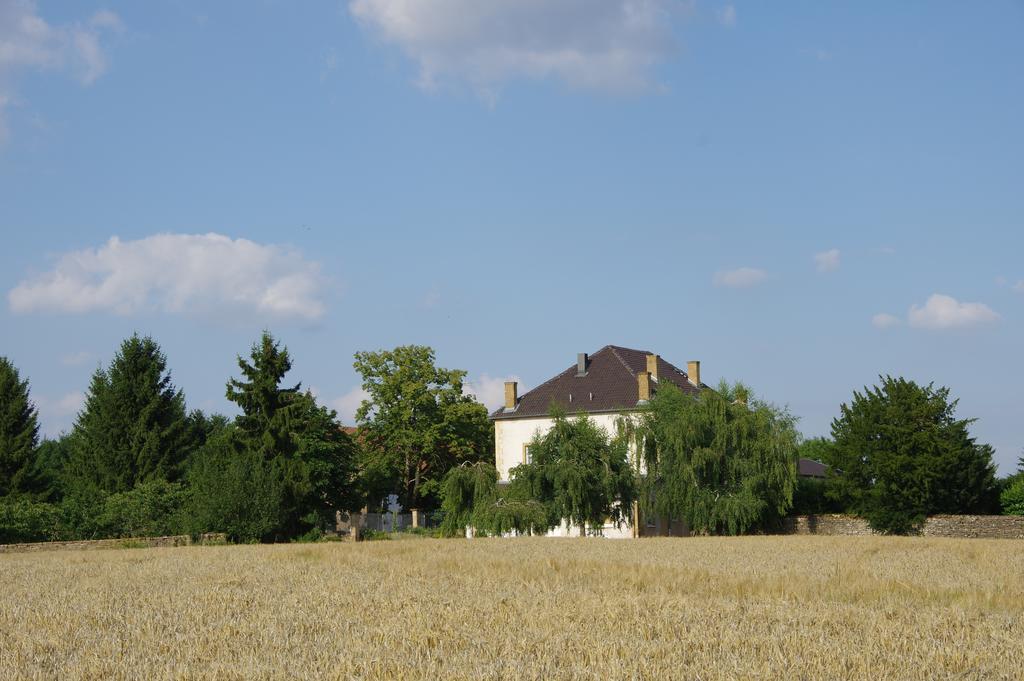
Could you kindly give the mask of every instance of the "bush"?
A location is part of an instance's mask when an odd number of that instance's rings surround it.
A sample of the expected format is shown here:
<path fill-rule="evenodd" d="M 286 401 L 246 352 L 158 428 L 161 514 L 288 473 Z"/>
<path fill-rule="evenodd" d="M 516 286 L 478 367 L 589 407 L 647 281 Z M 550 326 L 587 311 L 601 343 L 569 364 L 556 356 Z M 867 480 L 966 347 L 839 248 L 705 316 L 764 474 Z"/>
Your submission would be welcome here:
<path fill-rule="evenodd" d="M 24 499 L 0 499 L 0 544 L 45 541 L 50 541 L 62 538 L 61 508 L 53 504 L 34 502 Z"/>
<path fill-rule="evenodd" d="M 842 505 L 827 497 L 826 492 L 827 484 L 825 480 L 812 478 L 798 478 L 796 486 L 794 490 L 792 515 L 810 515 L 828 513 L 839 513 L 843 511 Z"/>
<path fill-rule="evenodd" d="M 1015 480 L 1008 485 L 1003 491 L 1000 498 L 1003 513 L 1010 515 L 1024 515 L 1024 475 L 1018 475 Z"/>
<path fill-rule="evenodd" d="M 96 519 L 97 535 L 104 537 L 114 538 L 129 537 L 153 537 L 180 534 L 184 531 L 182 512 L 187 499 L 186 492 L 182 485 L 161 480 L 154 480 L 137 486 L 132 490 L 108 496 L 104 501 L 102 508 Z"/>
<path fill-rule="evenodd" d="M 261 455 L 251 452 L 237 441 L 229 429 L 208 443 L 199 453 L 189 473 L 190 495 L 186 527 L 191 534 L 196 535 L 208 532 L 224 532 L 231 541 L 244 543 L 272 539 L 280 523 L 282 491 L 282 482 Z"/>

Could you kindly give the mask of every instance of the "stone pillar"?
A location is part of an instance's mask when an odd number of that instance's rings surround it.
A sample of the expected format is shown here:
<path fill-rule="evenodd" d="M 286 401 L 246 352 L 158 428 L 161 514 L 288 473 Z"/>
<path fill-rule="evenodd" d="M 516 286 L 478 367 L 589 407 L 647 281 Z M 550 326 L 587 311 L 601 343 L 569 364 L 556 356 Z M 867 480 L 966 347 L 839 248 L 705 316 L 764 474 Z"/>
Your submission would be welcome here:
<path fill-rule="evenodd" d="M 411 526 L 414 528 L 420 528 L 420 522 L 419 509 L 414 508 L 410 510 L 411 516 Z"/>

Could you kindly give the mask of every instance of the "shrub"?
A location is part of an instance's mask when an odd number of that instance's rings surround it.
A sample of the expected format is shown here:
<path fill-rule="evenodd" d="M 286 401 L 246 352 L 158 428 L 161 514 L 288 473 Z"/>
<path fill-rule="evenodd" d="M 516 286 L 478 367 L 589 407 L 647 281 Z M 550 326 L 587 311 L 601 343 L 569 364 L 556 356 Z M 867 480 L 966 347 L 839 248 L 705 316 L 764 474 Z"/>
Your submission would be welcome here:
<path fill-rule="evenodd" d="M 61 511 L 58 506 L 21 499 L 0 499 L 0 544 L 42 541 L 49 541 L 62 538 L 61 525 Z"/>
<path fill-rule="evenodd" d="M 129 491 L 111 495 L 105 498 L 102 508 L 96 519 L 97 534 L 104 537 L 116 538 L 125 537 L 152 537 L 179 534 L 183 532 L 182 511 L 187 499 L 185 490 L 182 485 L 161 480 L 155 480 L 138 485 Z"/>
<path fill-rule="evenodd" d="M 252 542 L 273 538 L 274 531 L 278 527 L 281 513 L 282 485 L 280 478 L 259 453 L 252 452 L 239 443 L 230 429 L 209 442 L 199 453 L 189 474 L 190 492 L 186 527 L 191 534 L 196 535 L 208 532 L 223 532 L 233 542 Z"/>
<path fill-rule="evenodd" d="M 1024 475 L 1018 475 L 1014 481 L 1003 490 L 1000 498 L 1003 513 L 1010 515 L 1024 515 Z"/>

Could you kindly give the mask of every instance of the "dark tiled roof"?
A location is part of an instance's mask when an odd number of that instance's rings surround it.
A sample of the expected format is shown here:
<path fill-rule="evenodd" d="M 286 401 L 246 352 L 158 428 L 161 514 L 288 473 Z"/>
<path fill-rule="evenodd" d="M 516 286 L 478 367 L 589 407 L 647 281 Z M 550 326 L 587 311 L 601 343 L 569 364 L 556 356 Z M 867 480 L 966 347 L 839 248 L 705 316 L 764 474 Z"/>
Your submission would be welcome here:
<path fill-rule="evenodd" d="M 803 458 L 798 459 L 798 475 L 802 477 L 819 478 L 825 478 L 829 467 L 825 464 L 814 460 Z"/>
<path fill-rule="evenodd" d="M 491 415 L 491 419 L 502 419 L 547 416 L 554 404 L 570 415 L 579 412 L 593 413 L 636 409 L 639 396 L 637 374 L 646 371 L 649 352 L 609 345 L 601 349 L 589 357 L 586 374 L 578 377 L 576 363 L 553 378 L 520 396 L 515 410 L 498 409 Z M 658 383 L 671 382 L 687 393 L 697 394 L 698 390 L 689 380 L 685 372 L 660 357 L 658 363 L 659 382 L 651 381 L 652 391 L 656 391 Z"/>

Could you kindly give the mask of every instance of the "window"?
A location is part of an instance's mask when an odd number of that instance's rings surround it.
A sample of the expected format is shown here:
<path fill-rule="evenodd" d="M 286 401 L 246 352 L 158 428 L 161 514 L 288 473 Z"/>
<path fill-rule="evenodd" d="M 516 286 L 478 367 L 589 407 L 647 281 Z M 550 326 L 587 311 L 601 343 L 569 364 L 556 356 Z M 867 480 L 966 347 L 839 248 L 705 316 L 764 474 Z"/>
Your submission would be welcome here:
<path fill-rule="evenodd" d="M 530 464 L 533 462 L 533 459 L 530 445 L 523 444 L 523 463 Z"/>

